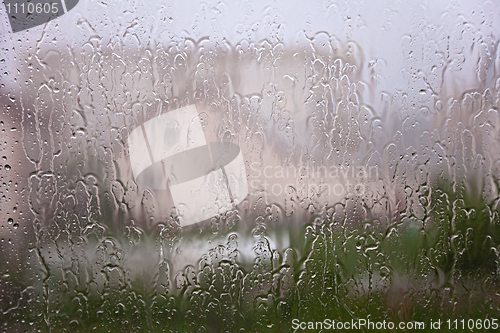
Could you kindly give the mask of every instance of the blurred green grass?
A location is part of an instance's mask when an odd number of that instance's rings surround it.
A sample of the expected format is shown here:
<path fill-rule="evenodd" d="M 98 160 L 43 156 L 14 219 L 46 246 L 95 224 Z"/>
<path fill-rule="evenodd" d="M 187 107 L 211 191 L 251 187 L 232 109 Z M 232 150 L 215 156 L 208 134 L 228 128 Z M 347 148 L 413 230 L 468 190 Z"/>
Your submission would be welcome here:
<path fill-rule="evenodd" d="M 424 321 L 462 318 L 483 319 L 500 315 L 498 291 L 500 224 L 497 211 L 477 193 L 457 190 L 447 183 L 419 193 L 427 199 L 425 218 L 421 220 L 403 211 L 398 219 L 390 220 L 386 228 L 376 227 L 376 221 L 367 221 L 355 228 L 347 228 L 344 221 L 335 221 L 332 216 L 316 217 L 300 231 L 303 242 L 283 251 L 272 250 L 265 234 L 261 234 L 254 245 L 255 261 L 252 269 L 246 270 L 237 262 L 237 235 L 230 234 L 226 244 L 215 247 L 199 260 L 198 268 L 188 267 L 180 272 L 172 272 L 168 261 L 159 262 L 152 282 L 137 277 L 134 281 L 113 257 L 119 250 L 107 250 L 106 246 L 116 246 L 102 234 L 87 244 L 100 254 L 100 261 L 85 269 L 89 275 L 87 283 L 82 283 L 72 267 L 63 271 L 62 275 L 54 274 L 50 265 L 40 271 L 38 284 L 26 289 L 17 307 L 1 313 L 4 331 L 77 332 L 292 332 L 292 319 L 297 318 L 303 321 L 321 321 L 327 319 L 347 321 L 360 318 L 382 321 Z M 136 246 L 142 242 L 156 242 L 157 238 L 135 235 L 129 246 Z"/>

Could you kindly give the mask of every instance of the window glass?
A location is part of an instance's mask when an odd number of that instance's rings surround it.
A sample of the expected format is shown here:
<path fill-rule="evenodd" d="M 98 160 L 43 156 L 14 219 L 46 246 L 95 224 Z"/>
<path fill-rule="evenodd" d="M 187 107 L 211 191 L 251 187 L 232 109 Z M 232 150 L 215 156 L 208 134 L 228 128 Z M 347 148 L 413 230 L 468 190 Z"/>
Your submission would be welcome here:
<path fill-rule="evenodd" d="M 349 330 L 486 330 L 499 328 L 500 174 L 500 52 L 500 8 L 494 1 L 207 1 L 5 0 L 0 7 L 0 325 L 3 332 L 270 332 Z"/>

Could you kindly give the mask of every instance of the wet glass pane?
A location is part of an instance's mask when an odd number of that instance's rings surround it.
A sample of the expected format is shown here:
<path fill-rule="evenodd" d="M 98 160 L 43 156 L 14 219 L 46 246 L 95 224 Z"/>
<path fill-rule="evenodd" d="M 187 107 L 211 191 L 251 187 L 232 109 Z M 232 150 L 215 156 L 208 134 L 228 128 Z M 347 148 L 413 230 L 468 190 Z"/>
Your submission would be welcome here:
<path fill-rule="evenodd" d="M 500 71 L 500 6 L 494 1 L 310 1 L 187 1 L 5 0 L 0 9 L 0 329 L 4 332 L 266 332 L 408 330 L 479 331 L 500 329 Z"/>

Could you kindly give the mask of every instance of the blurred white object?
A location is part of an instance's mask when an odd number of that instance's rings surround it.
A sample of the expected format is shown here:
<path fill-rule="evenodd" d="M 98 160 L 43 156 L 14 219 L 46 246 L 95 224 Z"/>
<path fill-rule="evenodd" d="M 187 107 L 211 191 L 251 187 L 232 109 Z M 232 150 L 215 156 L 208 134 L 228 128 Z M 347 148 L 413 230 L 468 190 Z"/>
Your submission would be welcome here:
<path fill-rule="evenodd" d="M 132 171 L 138 185 L 144 188 L 163 189 L 169 188 L 179 215 L 179 220 L 182 226 L 188 225 L 202 221 L 232 209 L 248 195 L 248 188 L 243 157 L 238 146 L 231 143 L 212 143 L 208 146 L 206 141 L 196 107 L 191 105 L 161 115 L 146 122 L 132 131 L 128 139 Z"/>

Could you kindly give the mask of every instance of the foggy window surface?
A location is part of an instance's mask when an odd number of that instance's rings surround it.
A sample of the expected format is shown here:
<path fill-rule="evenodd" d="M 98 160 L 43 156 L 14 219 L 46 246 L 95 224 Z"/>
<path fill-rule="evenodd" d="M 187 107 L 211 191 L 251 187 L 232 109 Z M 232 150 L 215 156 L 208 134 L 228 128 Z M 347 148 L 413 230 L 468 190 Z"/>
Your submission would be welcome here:
<path fill-rule="evenodd" d="M 480 331 L 500 329 L 500 64 L 500 6 L 494 1 L 194 1 L 5 0 L 0 7 L 0 326 L 2 332 L 250 332 L 413 330 Z"/>

